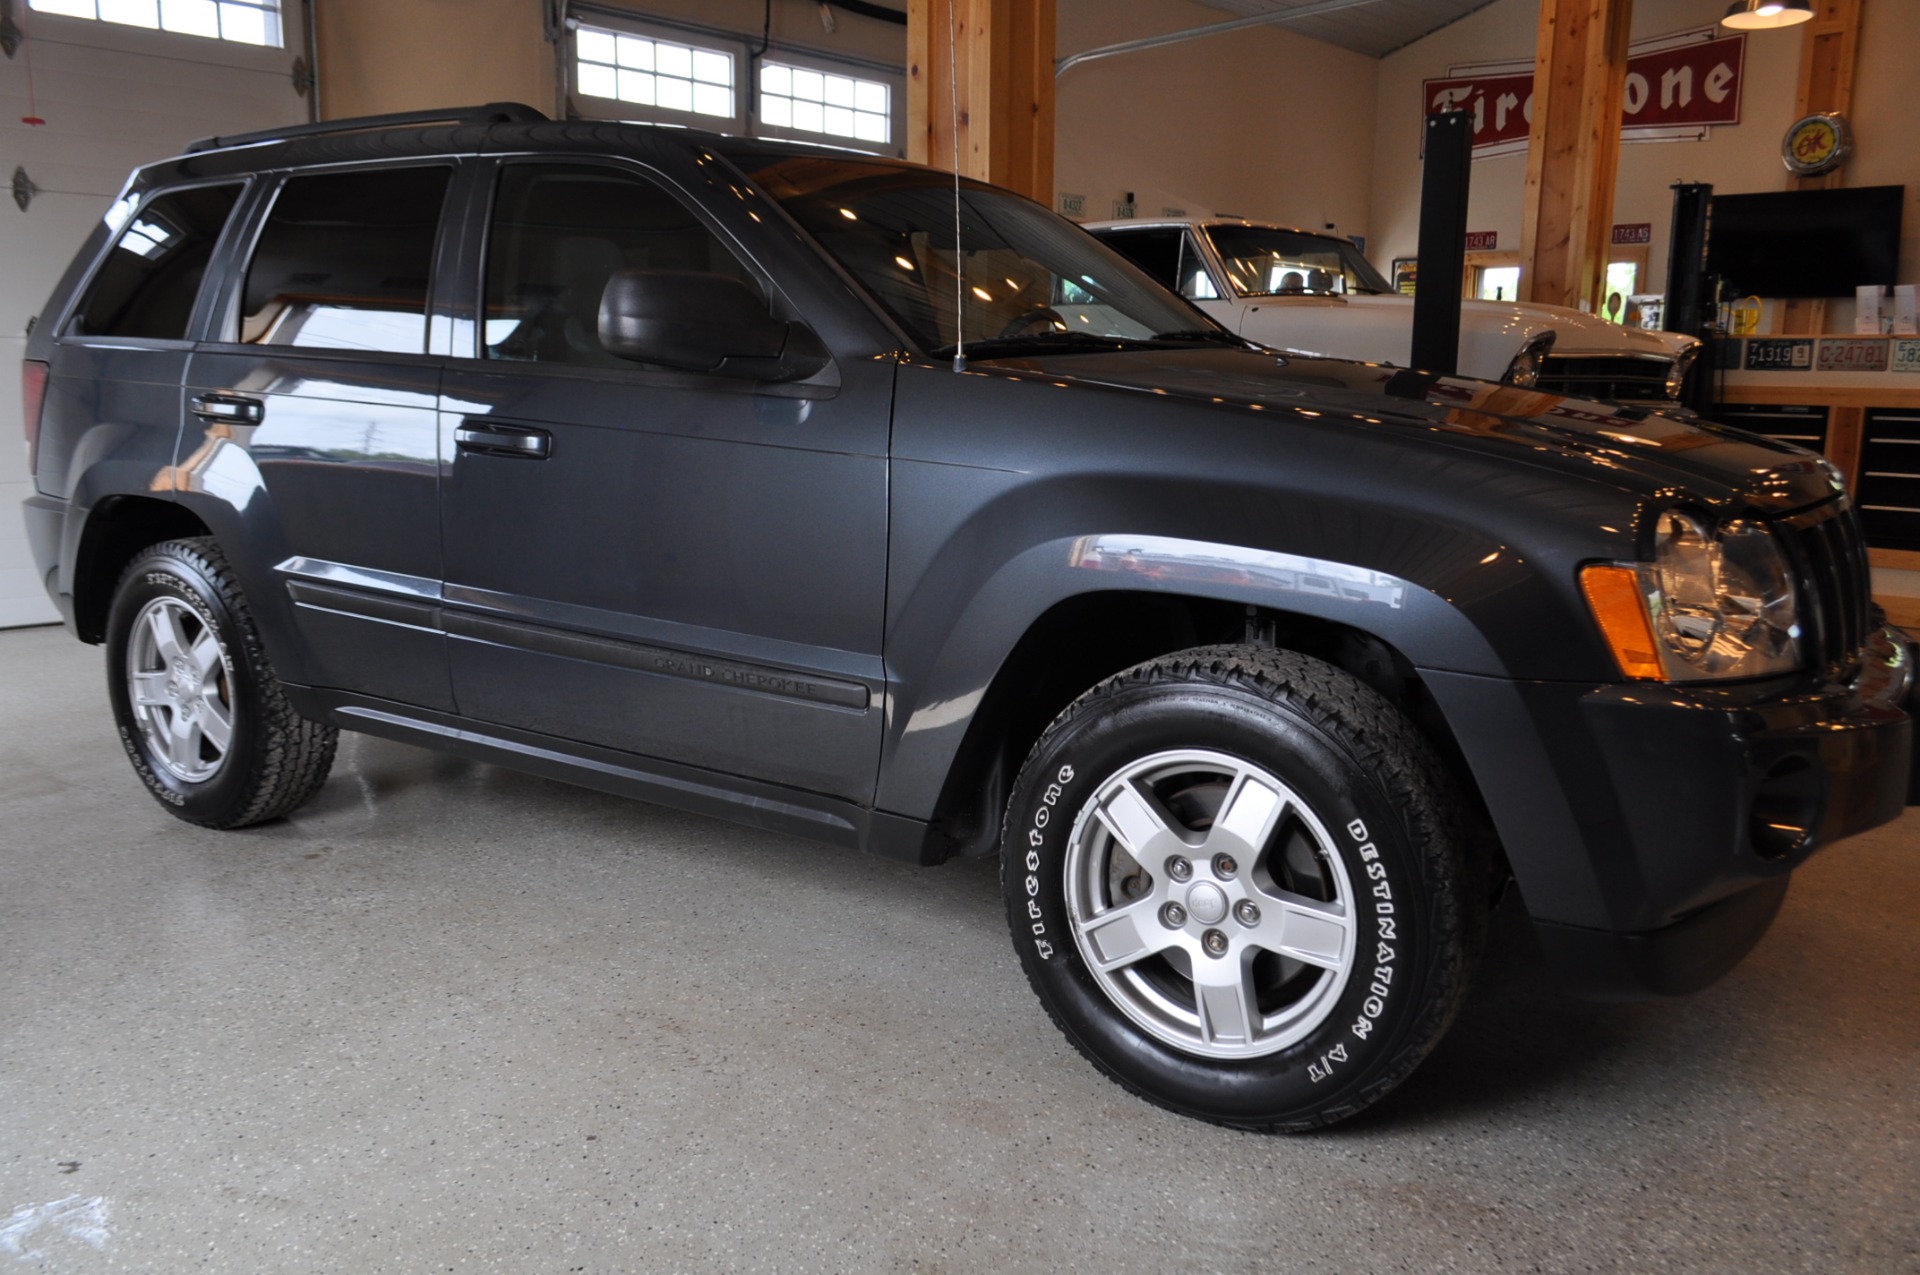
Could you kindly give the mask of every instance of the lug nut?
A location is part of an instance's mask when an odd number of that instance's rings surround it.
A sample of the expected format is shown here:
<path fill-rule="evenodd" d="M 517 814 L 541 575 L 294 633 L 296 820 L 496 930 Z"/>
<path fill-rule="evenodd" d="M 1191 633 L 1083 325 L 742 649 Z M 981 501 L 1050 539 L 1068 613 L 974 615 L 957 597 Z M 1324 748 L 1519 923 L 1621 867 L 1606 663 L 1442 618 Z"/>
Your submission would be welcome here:
<path fill-rule="evenodd" d="M 1257 926 L 1260 920 L 1260 912 L 1257 906 L 1249 900 L 1243 900 L 1235 905 L 1234 912 L 1235 918 L 1243 925 L 1249 927 Z"/>
<path fill-rule="evenodd" d="M 1192 865 L 1186 858 L 1176 856 L 1169 859 L 1166 864 L 1167 875 L 1174 880 L 1183 882 L 1189 880 L 1192 875 Z"/>
<path fill-rule="evenodd" d="M 1164 926 L 1170 929 L 1179 929 L 1187 922 L 1187 911 L 1185 907 L 1178 903 L 1169 902 L 1161 909 L 1160 918 Z"/>
<path fill-rule="evenodd" d="M 1223 880 L 1230 879 L 1236 874 L 1238 866 L 1236 860 L 1231 856 L 1225 853 L 1214 856 L 1212 863 L 1212 868 L 1216 876 Z"/>
<path fill-rule="evenodd" d="M 1227 937 L 1220 930 L 1207 930 L 1202 938 L 1203 947 L 1210 957 L 1222 957 L 1227 953 L 1229 945 Z"/>

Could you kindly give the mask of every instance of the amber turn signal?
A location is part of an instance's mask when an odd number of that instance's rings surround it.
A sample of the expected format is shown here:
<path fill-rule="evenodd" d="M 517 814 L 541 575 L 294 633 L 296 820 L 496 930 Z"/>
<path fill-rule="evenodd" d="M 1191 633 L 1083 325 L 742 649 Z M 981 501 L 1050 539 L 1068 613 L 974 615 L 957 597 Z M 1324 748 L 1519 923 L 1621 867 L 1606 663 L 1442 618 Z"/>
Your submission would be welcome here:
<path fill-rule="evenodd" d="M 1581 574 L 1582 587 L 1590 607 L 1623 674 L 1632 680 L 1662 680 L 1665 676 L 1651 623 L 1641 591 L 1638 572 L 1632 567 L 1608 564 L 1596 564 L 1585 567 Z"/>

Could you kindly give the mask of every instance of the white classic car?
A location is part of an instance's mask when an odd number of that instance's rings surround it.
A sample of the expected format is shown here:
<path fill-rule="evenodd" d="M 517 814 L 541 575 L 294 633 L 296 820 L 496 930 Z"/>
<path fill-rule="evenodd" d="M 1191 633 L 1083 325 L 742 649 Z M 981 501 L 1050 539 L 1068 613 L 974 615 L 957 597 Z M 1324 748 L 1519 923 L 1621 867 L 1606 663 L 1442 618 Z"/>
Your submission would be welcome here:
<path fill-rule="evenodd" d="M 1167 219 L 1088 222 L 1088 230 L 1243 337 L 1275 348 L 1406 366 L 1410 361 L 1413 299 L 1396 292 L 1350 241 L 1339 237 L 1240 220 Z M 1523 303 L 1470 300 L 1462 302 L 1458 370 L 1465 375 L 1584 397 L 1643 401 L 1676 399 L 1702 343 L 1686 335 L 1624 327 L 1572 309 Z"/>

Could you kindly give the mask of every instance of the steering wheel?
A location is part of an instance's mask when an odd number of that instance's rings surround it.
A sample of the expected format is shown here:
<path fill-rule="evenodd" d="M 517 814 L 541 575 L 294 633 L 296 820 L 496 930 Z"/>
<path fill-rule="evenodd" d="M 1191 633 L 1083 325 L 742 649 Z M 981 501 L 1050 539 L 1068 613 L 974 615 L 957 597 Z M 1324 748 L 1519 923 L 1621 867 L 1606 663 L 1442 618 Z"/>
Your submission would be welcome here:
<path fill-rule="evenodd" d="M 1029 309 L 1014 317 L 1000 330 L 995 339 L 1003 339 L 1020 335 L 1030 329 L 1043 330 L 1065 329 L 1065 320 L 1053 307 L 1042 304 Z"/>

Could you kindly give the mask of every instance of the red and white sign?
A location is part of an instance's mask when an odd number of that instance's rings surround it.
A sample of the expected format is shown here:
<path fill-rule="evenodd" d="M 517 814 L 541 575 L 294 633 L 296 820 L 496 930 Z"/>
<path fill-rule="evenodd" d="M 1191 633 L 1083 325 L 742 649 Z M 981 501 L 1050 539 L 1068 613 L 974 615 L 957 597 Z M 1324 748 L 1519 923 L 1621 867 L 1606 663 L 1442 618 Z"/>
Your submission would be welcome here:
<path fill-rule="evenodd" d="M 1652 223 L 1618 223 L 1613 225 L 1612 230 L 1611 243 L 1616 246 L 1648 245 L 1652 243 Z"/>
<path fill-rule="evenodd" d="M 1739 123 L 1745 35 L 1715 36 L 1713 27 L 1643 41 L 1630 49 L 1622 110 L 1622 139 L 1628 141 L 1699 140 L 1711 126 Z M 1424 115 L 1464 109 L 1473 115 L 1474 157 L 1525 151 L 1532 116 L 1533 64 L 1525 60 L 1477 66 L 1455 66 L 1450 77 L 1424 81 Z"/>
<path fill-rule="evenodd" d="M 1484 232 L 1467 232 L 1465 239 L 1465 247 L 1467 251 L 1493 251 L 1498 249 L 1498 231 L 1486 231 Z"/>

